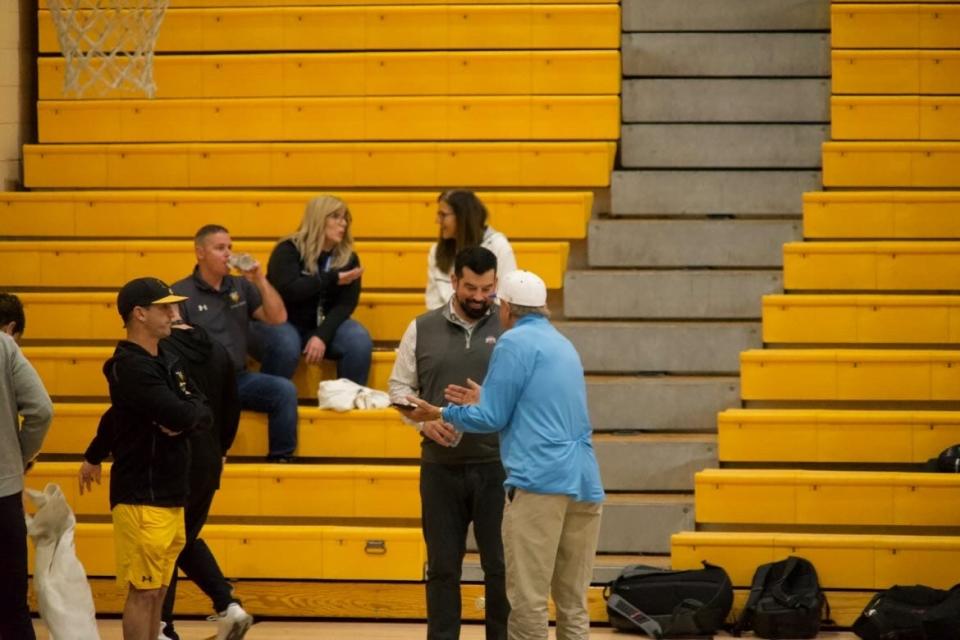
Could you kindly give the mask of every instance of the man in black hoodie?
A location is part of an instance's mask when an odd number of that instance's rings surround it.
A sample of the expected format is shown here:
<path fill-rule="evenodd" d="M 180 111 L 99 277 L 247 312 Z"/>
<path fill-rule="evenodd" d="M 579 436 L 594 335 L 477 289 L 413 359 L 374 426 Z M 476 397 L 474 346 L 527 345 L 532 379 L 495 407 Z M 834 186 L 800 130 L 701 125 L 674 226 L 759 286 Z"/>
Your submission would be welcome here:
<path fill-rule="evenodd" d="M 231 587 L 223 575 L 215 558 L 204 540 L 199 537 L 208 515 L 215 493 L 219 488 L 224 459 L 236 436 L 241 410 L 234 367 L 228 352 L 219 342 L 213 341 L 202 327 L 184 324 L 177 311 L 171 335 L 160 343 L 165 349 L 178 355 L 186 370 L 188 378 L 206 397 L 213 414 L 213 429 L 190 432 L 188 437 L 191 449 L 190 491 L 185 510 L 186 543 L 176 564 L 210 599 L 218 616 L 218 639 L 241 640 L 254 620 L 233 596 Z M 175 572 L 164 600 L 161 618 L 164 627 L 160 638 L 164 640 L 179 640 L 173 620 L 177 578 Z"/>
<path fill-rule="evenodd" d="M 140 278 L 127 283 L 118 294 L 117 304 L 128 338 L 119 342 L 113 356 L 102 367 L 109 384 L 111 406 L 102 417 L 96 435 L 84 455 L 79 474 L 81 494 L 101 479 L 100 463 L 109 455 L 113 456 L 110 486 L 110 500 L 114 530 L 118 584 L 129 589 L 123 613 L 123 635 L 125 640 L 156 640 L 159 633 L 161 606 L 185 538 L 183 507 L 187 499 L 190 446 L 185 434 L 210 428 L 212 416 L 206 400 L 189 382 L 181 362 L 159 344 L 170 333 L 175 304 L 185 300 L 156 278 Z"/>

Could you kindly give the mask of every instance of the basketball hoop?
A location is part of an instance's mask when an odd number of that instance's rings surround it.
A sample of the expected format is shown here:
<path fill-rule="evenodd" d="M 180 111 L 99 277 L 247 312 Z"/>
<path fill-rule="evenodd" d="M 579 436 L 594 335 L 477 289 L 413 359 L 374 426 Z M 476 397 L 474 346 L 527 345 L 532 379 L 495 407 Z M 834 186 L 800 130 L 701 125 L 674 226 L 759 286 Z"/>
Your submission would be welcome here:
<path fill-rule="evenodd" d="M 155 44 L 169 0 L 47 0 L 47 5 L 56 28 L 61 49 L 65 60 L 64 79 L 64 94 L 82 96 L 90 87 L 100 94 L 123 88 L 137 90 L 152 98 L 156 88 L 153 77 L 153 60 Z"/>

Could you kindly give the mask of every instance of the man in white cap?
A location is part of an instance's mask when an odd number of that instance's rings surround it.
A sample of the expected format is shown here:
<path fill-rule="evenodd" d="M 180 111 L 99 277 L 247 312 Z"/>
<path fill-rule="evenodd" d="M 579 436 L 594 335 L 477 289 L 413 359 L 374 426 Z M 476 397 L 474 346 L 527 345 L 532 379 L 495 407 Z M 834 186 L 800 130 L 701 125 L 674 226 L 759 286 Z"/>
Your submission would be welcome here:
<path fill-rule="evenodd" d="M 447 399 L 465 406 L 436 407 L 414 396 L 407 399 L 419 407 L 411 417 L 416 420 L 443 420 L 468 433 L 500 433 L 502 458 L 507 475 L 505 483 L 507 497 L 502 526 L 507 592 L 511 608 L 508 625 L 509 640 L 545 640 L 548 636 L 548 596 L 552 593 L 557 609 L 557 640 L 587 639 L 589 635 L 587 597 L 599 533 L 603 488 L 592 444 L 582 363 L 573 345 L 550 324 L 544 282 L 534 273 L 516 270 L 499 281 L 500 322 L 506 330 L 494 348 L 483 387 L 447 387 Z"/>

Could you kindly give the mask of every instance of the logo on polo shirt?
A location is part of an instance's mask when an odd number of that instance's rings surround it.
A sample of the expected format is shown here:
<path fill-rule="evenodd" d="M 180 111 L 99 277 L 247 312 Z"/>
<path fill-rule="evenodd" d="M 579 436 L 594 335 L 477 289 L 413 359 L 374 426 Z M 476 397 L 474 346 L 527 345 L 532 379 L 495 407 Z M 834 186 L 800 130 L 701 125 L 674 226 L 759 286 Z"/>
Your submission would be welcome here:
<path fill-rule="evenodd" d="M 206 311 L 208 310 L 208 306 L 204 304 L 199 304 L 197 308 L 199 312 L 200 311 Z"/>
<path fill-rule="evenodd" d="M 240 299 L 240 295 L 238 291 L 232 291 L 229 295 L 230 298 L 233 303 L 238 303 Z"/>

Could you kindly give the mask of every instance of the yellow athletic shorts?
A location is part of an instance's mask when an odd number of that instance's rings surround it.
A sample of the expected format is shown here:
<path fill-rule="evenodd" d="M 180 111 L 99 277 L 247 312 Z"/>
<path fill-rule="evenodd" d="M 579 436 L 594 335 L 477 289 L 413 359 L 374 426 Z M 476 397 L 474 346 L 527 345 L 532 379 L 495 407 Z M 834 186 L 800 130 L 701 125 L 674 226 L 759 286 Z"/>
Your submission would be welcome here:
<path fill-rule="evenodd" d="M 117 585 L 125 588 L 128 584 L 141 590 L 157 589 L 169 584 L 176 566 L 176 561 L 185 543 L 184 511 L 182 507 L 173 508 L 144 505 L 119 504 L 111 510 L 114 529 Z"/>

